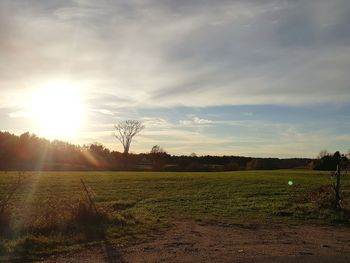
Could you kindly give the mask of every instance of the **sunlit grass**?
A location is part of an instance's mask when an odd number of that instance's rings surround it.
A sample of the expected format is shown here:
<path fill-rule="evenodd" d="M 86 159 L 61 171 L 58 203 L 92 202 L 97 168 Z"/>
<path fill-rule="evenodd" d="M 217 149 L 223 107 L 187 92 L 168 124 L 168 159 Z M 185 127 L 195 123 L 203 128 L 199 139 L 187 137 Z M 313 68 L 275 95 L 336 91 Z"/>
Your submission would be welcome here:
<path fill-rule="evenodd" d="M 253 171 L 217 173 L 170 173 L 122 172 L 33 172 L 29 182 L 15 195 L 12 207 L 14 233 L 0 243 L 0 251 L 5 249 L 15 251 L 22 248 L 21 254 L 33 257 L 46 255 L 59 251 L 64 251 L 84 245 L 98 242 L 99 236 L 87 236 L 84 229 L 79 229 L 66 226 L 71 207 L 84 198 L 84 194 L 80 181 L 81 177 L 96 195 L 95 199 L 98 207 L 109 212 L 111 219 L 104 227 L 103 237 L 119 244 L 138 241 L 153 235 L 160 229 L 173 220 L 190 219 L 203 223 L 211 222 L 224 223 L 270 223 L 315 224 L 349 224 L 350 222 L 346 214 L 327 208 L 321 209 L 312 201 L 299 202 L 297 198 L 332 182 L 328 172 L 278 170 L 280 171 Z M 15 173 L 0 174 L 0 187 L 16 175 Z M 350 195 L 350 179 L 345 177 L 344 182 L 345 195 Z"/>

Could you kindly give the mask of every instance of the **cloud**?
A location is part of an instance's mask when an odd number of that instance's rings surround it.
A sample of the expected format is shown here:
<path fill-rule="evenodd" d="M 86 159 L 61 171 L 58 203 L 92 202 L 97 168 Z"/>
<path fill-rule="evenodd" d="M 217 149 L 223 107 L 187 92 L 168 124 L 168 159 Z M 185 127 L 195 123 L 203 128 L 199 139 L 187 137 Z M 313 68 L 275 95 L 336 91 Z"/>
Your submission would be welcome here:
<path fill-rule="evenodd" d="M 350 5 L 347 0 L 323 1 L 243 1 L 181 1 L 135 1 L 131 2 L 119 1 L 110 2 L 100 1 L 37 1 L 30 5 L 22 2 L 2 1 L 0 35 L 2 42 L 0 46 L 1 88 L 9 92 L 13 89 L 22 94 L 49 78 L 72 78 L 83 86 L 86 94 L 99 92 L 125 98 L 135 105 L 154 107 L 175 105 L 204 106 L 234 104 L 278 104 L 301 105 L 318 103 L 347 102 L 350 98 L 348 69 L 350 65 L 350 37 L 346 30 L 349 23 Z M 2 98 L 3 105 L 12 105 L 11 99 Z"/>
<path fill-rule="evenodd" d="M 191 118 L 186 120 L 181 120 L 178 122 L 182 125 L 187 126 L 199 125 L 212 124 L 213 122 L 213 121 L 208 119 L 200 118 L 196 116 L 195 116 Z"/>
<path fill-rule="evenodd" d="M 167 120 L 163 118 L 153 117 L 143 117 L 142 120 L 143 125 L 148 128 L 153 129 L 169 129 L 174 127 L 174 125 Z"/>
<path fill-rule="evenodd" d="M 0 110 L 2 114 L 2 129 L 24 130 L 33 128 L 22 113 L 27 112 L 28 99 L 42 84 L 55 80 L 68 80 L 76 84 L 86 105 L 89 122 L 83 137 L 87 140 L 100 138 L 104 142 L 115 145 L 110 134 L 114 123 L 121 119 L 133 118 L 143 120 L 148 128 L 145 135 L 156 144 L 156 133 L 161 131 L 164 141 L 176 139 L 182 132 L 191 139 L 184 140 L 192 147 L 174 145 L 161 145 L 166 148 L 178 152 L 206 151 L 200 140 L 211 142 L 209 149 L 225 152 L 253 153 L 254 147 L 246 144 L 250 141 L 258 141 L 256 153 L 290 152 L 296 151 L 298 146 L 289 144 L 288 137 L 298 141 L 299 148 L 313 137 L 298 129 L 298 124 L 292 123 L 296 131 L 289 130 L 279 121 L 271 121 L 257 111 L 251 111 L 252 105 L 289 105 L 293 108 L 326 105 L 349 104 L 350 96 L 350 36 L 348 27 L 350 23 L 350 2 L 346 0 L 315 0 L 305 1 L 283 0 L 221 0 L 215 1 L 183 0 L 179 1 L 167 0 L 123 1 L 83 0 L 21 1 L 1 0 L 0 5 Z M 251 105 L 239 113 L 240 118 L 220 118 L 193 111 L 190 116 L 183 108 L 198 109 L 209 109 L 215 106 L 224 114 L 226 109 L 223 105 Z M 308 149 L 313 151 L 324 139 L 324 148 L 331 144 L 328 135 L 321 134 L 318 142 Z M 245 136 L 231 137 L 235 130 L 245 131 Z M 224 143 L 216 140 L 217 134 L 222 134 Z M 198 138 L 198 147 L 189 141 Z M 326 126 L 319 125 L 318 130 L 328 130 Z M 239 139 L 247 145 L 239 145 Z M 337 145 L 340 140 L 332 139 Z M 309 124 L 315 119 L 309 118 Z"/>
<path fill-rule="evenodd" d="M 100 113 L 105 115 L 109 115 L 113 116 L 114 114 L 113 112 L 107 109 L 90 109 L 90 111 Z"/>

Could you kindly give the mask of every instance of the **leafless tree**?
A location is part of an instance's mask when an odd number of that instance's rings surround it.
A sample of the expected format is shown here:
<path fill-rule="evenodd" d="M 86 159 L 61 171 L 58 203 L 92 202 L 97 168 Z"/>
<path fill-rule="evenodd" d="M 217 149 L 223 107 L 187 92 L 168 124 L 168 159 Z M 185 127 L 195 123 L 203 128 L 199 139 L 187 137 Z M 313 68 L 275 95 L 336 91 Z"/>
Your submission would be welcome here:
<path fill-rule="evenodd" d="M 162 148 L 158 145 L 154 145 L 156 146 L 153 146 L 150 152 L 152 154 L 159 154 L 166 153 L 163 148 Z"/>
<path fill-rule="evenodd" d="M 115 124 L 115 129 L 116 131 L 114 135 L 120 142 L 123 146 L 124 151 L 124 155 L 127 156 L 129 152 L 130 147 L 133 137 L 143 130 L 144 129 L 144 125 L 140 121 L 134 120 L 126 120 L 119 122 L 116 126 Z"/>
<path fill-rule="evenodd" d="M 317 157 L 317 159 L 322 159 L 323 157 L 331 155 L 328 151 L 324 149 L 325 150 L 321 150 Z"/>

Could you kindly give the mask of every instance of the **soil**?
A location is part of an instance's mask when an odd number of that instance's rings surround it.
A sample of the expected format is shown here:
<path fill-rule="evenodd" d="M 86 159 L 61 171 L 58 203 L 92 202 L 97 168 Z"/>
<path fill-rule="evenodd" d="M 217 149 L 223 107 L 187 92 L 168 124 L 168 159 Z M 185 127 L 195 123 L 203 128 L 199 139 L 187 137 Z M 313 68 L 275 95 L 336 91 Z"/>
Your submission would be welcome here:
<path fill-rule="evenodd" d="M 260 263 L 281 262 L 285 263 L 296 262 L 300 263 L 309 262 L 350 263 L 350 229 L 337 227 L 303 226 L 244 224 L 225 225 L 211 224 L 200 225 L 191 221 L 179 221 L 173 223 L 172 226 L 152 241 L 127 247 L 116 248 L 102 242 L 100 247 L 96 247 L 79 253 L 52 257 L 42 262 L 49 263 L 78 262 L 154 262 L 217 262 Z"/>

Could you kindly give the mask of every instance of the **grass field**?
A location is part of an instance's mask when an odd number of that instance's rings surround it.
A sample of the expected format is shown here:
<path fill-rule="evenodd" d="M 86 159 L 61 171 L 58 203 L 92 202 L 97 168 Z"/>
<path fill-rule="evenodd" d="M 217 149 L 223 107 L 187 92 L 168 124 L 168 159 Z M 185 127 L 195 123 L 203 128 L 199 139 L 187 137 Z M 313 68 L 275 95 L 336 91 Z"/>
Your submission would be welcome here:
<path fill-rule="evenodd" d="M 322 186 L 333 183 L 328 172 L 293 170 L 278 170 L 276 171 L 247 171 L 216 173 L 184 173 L 98 172 L 28 172 L 27 183 L 16 192 L 11 207 L 12 219 L 11 231 L 0 242 L 0 251 L 2 255 L 9 254 L 16 258 L 38 259 L 54 253 L 65 252 L 94 244 L 102 239 L 115 244 L 123 244 L 137 242 L 151 237 L 173 220 L 184 219 L 191 219 L 201 223 L 245 223 L 249 222 L 268 223 L 350 225 L 349 214 L 345 211 L 335 211 L 326 205 L 327 193 L 322 192 Z M 85 196 L 80 180 L 84 180 L 87 186 L 94 192 L 97 208 L 109 216 L 103 223 L 80 226 L 69 219 L 80 200 L 84 200 Z M 17 176 L 16 172 L 0 173 L 0 191 Z M 350 178 L 343 179 L 344 195 L 350 200 Z M 344 202 L 344 206 L 349 208 L 349 202 Z M 294 185 L 288 185 L 291 180 Z"/>

